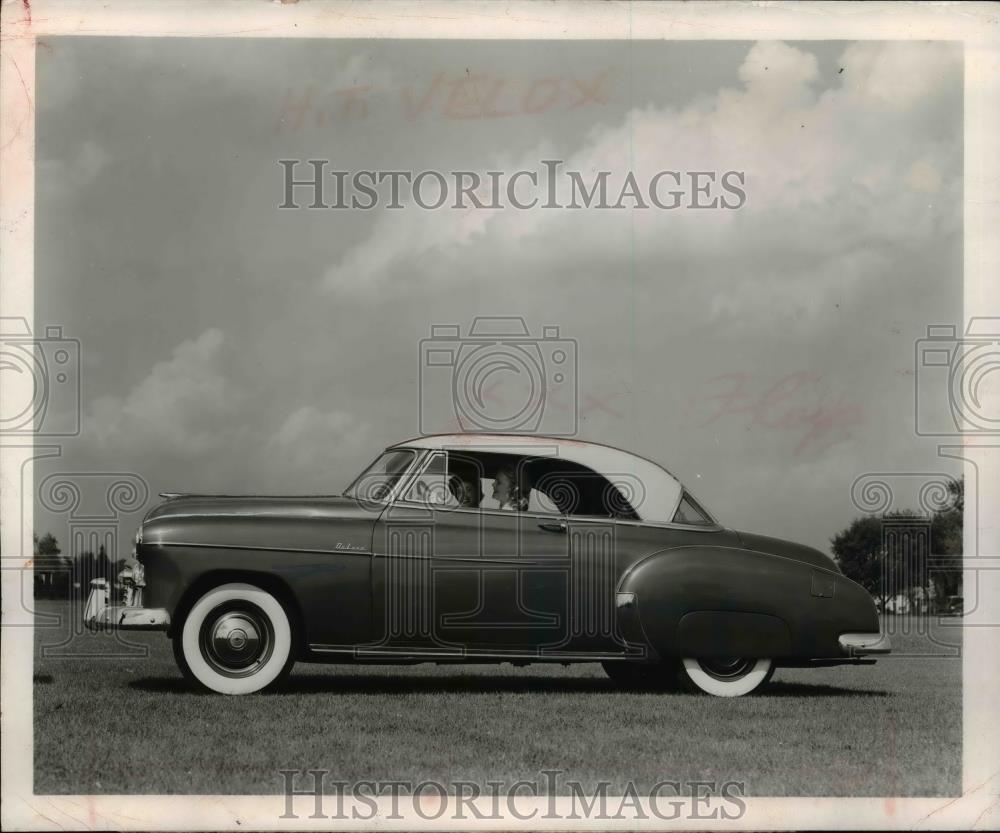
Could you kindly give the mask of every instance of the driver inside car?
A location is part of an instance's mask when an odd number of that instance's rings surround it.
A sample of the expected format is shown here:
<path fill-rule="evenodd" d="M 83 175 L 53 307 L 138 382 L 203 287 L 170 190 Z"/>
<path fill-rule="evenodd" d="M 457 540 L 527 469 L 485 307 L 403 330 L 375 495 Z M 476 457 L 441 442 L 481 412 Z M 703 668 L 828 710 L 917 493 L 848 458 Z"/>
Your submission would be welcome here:
<path fill-rule="evenodd" d="M 448 488 L 460 508 L 478 508 L 482 500 L 482 488 L 478 477 L 471 477 L 465 473 L 455 473 L 448 479 Z"/>

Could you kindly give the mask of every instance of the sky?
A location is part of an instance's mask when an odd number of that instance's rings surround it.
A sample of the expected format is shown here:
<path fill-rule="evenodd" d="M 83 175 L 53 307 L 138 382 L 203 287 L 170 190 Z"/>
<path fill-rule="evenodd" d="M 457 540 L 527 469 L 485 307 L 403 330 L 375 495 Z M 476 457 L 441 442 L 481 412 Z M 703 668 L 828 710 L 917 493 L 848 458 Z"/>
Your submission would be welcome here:
<path fill-rule="evenodd" d="M 435 325 L 459 325 L 463 336 L 476 316 L 522 316 L 532 335 L 554 325 L 575 356 L 577 438 L 615 445 L 658 461 L 676 474 L 725 525 L 829 548 L 829 539 L 860 513 L 850 500 L 854 479 L 869 472 L 958 472 L 914 426 L 914 348 L 929 324 L 960 323 L 962 311 L 962 58 L 960 45 L 916 42 L 448 42 L 74 37 L 47 39 L 37 50 L 35 332 L 56 324 L 81 344 L 82 432 L 37 466 L 36 483 L 50 473 L 135 472 L 157 491 L 337 494 L 385 445 L 448 425 L 439 408 L 429 416 L 420 347 Z M 279 159 L 313 159 L 342 170 L 530 170 L 553 158 L 578 171 L 633 170 L 641 181 L 664 169 L 745 172 L 747 201 L 740 210 L 278 210 L 284 192 Z M 36 528 L 66 540 L 68 517 L 37 505 Z M 462 98 L 470 89 L 501 91 L 488 113 Z"/>

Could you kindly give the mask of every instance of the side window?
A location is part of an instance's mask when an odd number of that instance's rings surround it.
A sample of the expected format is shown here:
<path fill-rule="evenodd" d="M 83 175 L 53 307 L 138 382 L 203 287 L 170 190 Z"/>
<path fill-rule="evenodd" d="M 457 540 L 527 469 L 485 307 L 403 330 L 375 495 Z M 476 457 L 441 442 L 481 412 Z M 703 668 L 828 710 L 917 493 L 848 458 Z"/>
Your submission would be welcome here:
<path fill-rule="evenodd" d="M 476 466 L 461 458 L 442 452 L 433 455 L 420 473 L 414 479 L 402 499 L 407 502 L 417 503 L 436 508 L 479 508 L 482 502 L 482 483 Z"/>
<path fill-rule="evenodd" d="M 619 487 L 600 474 L 581 465 L 564 461 L 547 461 L 539 464 L 539 474 L 534 486 L 533 496 L 537 493 L 536 501 L 540 511 L 583 517 L 637 520 L 638 516 L 629 499 Z"/>
<path fill-rule="evenodd" d="M 684 492 L 673 519 L 672 523 L 681 524 L 703 526 L 714 526 L 714 523 L 708 515 L 694 500 L 687 492 Z"/>
<path fill-rule="evenodd" d="M 447 459 L 443 452 L 432 456 L 423 469 L 414 479 L 402 497 L 403 501 L 431 506 L 453 507 L 458 505 L 456 500 L 447 487 Z"/>

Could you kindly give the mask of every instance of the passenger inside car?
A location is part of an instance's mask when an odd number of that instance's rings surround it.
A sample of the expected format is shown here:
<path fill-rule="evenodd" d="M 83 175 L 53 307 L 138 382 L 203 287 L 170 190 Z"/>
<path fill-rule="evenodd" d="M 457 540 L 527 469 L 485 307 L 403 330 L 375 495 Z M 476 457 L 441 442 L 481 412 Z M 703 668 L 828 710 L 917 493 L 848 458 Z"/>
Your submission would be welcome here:
<path fill-rule="evenodd" d="M 523 469 L 519 471 L 516 465 L 512 463 L 501 466 L 495 473 L 493 485 L 493 497 L 498 501 L 500 509 L 511 509 L 517 511 L 527 511 L 531 486 Z"/>

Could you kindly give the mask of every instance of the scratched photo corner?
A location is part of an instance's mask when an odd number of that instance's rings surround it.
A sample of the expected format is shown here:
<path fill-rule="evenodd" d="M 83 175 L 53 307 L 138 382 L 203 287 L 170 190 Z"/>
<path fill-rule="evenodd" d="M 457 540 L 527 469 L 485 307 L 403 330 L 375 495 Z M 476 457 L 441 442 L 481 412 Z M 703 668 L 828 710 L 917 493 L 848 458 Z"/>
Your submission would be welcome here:
<path fill-rule="evenodd" d="M 34 431 L 34 554 L 22 601 L 35 615 L 33 788 L 37 794 L 283 794 L 285 818 L 345 818 L 342 799 L 392 796 L 412 810 L 426 795 L 484 796 L 510 816 L 522 796 L 573 796 L 578 818 L 620 818 L 622 795 L 649 798 L 668 819 L 691 810 L 678 797 L 708 797 L 719 819 L 738 819 L 751 796 L 958 796 L 962 771 L 962 615 L 975 593 L 962 585 L 963 464 L 938 448 L 966 432 L 949 369 L 979 343 L 963 316 L 963 45 L 940 41 L 616 41 L 221 39 L 74 36 L 42 38 L 36 51 L 35 320 L 4 318 L 4 369 L 33 374 L 36 394 L 3 419 L 6 432 Z"/>

